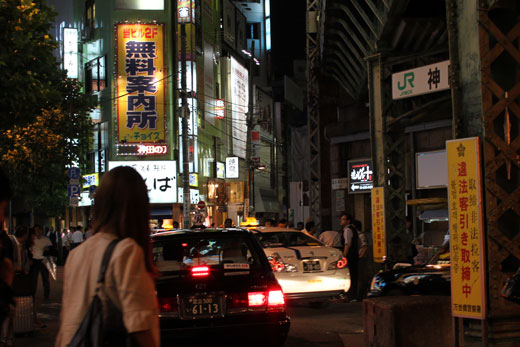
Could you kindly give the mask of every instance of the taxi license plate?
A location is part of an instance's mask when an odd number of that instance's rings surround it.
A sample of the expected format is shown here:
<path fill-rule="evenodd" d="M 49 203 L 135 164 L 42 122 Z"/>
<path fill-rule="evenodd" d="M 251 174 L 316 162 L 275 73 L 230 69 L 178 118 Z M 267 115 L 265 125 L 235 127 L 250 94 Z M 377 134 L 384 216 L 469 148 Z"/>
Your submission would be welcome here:
<path fill-rule="evenodd" d="M 222 306 L 221 302 L 220 297 L 216 296 L 205 296 L 203 297 L 187 297 L 183 299 L 183 316 L 186 318 L 191 318 L 193 319 L 202 317 L 219 316 L 223 316 L 222 310 Z"/>
<path fill-rule="evenodd" d="M 303 266 L 304 272 L 308 272 L 321 271 L 321 269 L 320 262 L 317 260 L 313 261 L 305 261 L 303 262 Z"/>

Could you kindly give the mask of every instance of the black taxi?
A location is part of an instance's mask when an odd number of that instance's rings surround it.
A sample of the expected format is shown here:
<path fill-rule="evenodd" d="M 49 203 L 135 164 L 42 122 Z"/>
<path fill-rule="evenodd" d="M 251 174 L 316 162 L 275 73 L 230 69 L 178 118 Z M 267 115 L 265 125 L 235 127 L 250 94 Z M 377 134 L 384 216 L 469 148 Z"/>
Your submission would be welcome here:
<path fill-rule="evenodd" d="M 156 282 L 160 313 L 161 345 L 168 345 L 170 341 L 176 345 L 197 345 L 220 342 L 230 345 L 283 345 L 287 337 L 290 325 L 286 310 L 284 294 L 273 273 L 270 265 L 260 244 L 250 231 L 239 229 L 207 229 L 203 230 L 179 230 L 155 233 L 152 237 L 153 256 L 160 274 Z"/>

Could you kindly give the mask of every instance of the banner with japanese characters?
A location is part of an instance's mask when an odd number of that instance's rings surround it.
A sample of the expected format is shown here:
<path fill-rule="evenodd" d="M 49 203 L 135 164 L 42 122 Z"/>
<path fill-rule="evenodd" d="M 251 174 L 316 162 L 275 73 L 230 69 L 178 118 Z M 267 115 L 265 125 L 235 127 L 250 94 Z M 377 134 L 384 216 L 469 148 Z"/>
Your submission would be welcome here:
<path fill-rule="evenodd" d="M 483 209 L 480 164 L 479 141 L 478 137 L 469 138 L 446 141 L 447 156 L 448 182 L 449 220 L 450 244 L 452 316 L 479 319 L 485 319 L 486 315 L 485 274 L 485 252 L 483 236 Z"/>
<path fill-rule="evenodd" d="M 129 143 L 151 143 L 165 141 L 165 96 L 164 63 L 164 42 L 163 25 L 157 24 L 117 24 L 117 92 L 116 96 L 118 125 L 118 141 Z"/>
<path fill-rule="evenodd" d="M 108 169 L 110 170 L 116 167 L 123 166 L 129 166 L 133 168 L 141 175 L 147 186 L 150 203 L 177 203 L 177 182 L 176 161 L 148 161 L 143 160 L 139 161 L 108 161 Z"/>
<path fill-rule="evenodd" d="M 374 262 L 381 263 L 383 262 L 386 255 L 386 240 L 385 217 L 384 191 L 384 187 L 376 187 L 371 190 L 372 218 L 373 242 L 373 254 Z"/>

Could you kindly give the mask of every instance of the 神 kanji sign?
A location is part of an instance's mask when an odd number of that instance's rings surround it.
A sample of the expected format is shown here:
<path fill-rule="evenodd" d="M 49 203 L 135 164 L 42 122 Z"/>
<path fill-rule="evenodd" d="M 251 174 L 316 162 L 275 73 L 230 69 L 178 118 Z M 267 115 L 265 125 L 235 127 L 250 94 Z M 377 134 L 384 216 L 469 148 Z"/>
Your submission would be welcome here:
<path fill-rule="evenodd" d="M 385 218 L 384 191 L 384 187 L 376 187 L 371 190 L 372 210 L 372 219 L 373 241 L 373 252 L 374 262 L 382 263 L 386 255 L 386 241 Z"/>
<path fill-rule="evenodd" d="M 163 26 L 158 24 L 117 24 L 117 97 L 118 141 L 129 143 L 156 142 L 165 141 L 165 116 L 164 41 Z"/>
<path fill-rule="evenodd" d="M 483 217 L 480 165 L 479 139 L 476 137 L 446 141 L 447 152 L 449 217 L 450 243 L 451 279 L 452 316 L 468 318 L 485 319 L 486 315 L 485 270 L 485 260 L 483 234 Z"/>
<path fill-rule="evenodd" d="M 449 89 L 449 61 L 444 61 L 421 67 L 392 74 L 392 99 L 399 99 L 436 92 Z"/>

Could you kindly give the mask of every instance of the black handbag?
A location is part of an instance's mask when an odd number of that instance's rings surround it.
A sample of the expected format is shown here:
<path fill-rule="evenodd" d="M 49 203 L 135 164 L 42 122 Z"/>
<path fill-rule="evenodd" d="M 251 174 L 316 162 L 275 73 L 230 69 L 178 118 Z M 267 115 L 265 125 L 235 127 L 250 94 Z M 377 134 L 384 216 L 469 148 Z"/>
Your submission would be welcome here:
<path fill-rule="evenodd" d="M 104 254 L 99 275 L 97 282 L 96 292 L 87 312 L 74 336 L 70 342 L 69 347 L 100 347 L 104 346 L 117 347 L 121 346 L 128 347 L 136 345 L 127 331 L 123 322 L 122 313 L 111 301 L 106 295 L 100 295 L 104 287 L 105 274 L 113 251 L 119 240 L 117 239 L 109 244 Z"/>
<path fill-rule="evenodd" d="M 520 304 L 520 267 L 515 274 L 508 279 L 501 292 L 501 296 L 510 301 Z"/>

